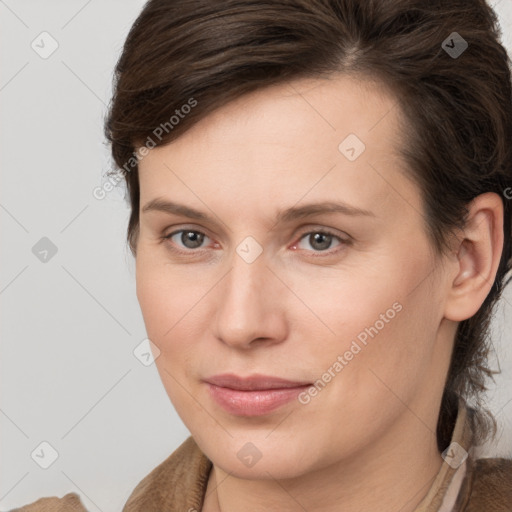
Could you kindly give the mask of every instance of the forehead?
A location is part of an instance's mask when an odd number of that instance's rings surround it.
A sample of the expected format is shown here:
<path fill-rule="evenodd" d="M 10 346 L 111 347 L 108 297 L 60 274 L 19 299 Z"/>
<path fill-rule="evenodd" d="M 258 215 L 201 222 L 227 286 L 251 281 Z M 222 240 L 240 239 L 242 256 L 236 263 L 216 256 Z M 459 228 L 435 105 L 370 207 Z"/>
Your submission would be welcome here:
<path fill-rule="evenodd" d="M 399 171 L 403 164 L 397 153 L 402 139 L 399 121 L 401 113 L 398 101 L 386 87 L 378 83 L 352 79 L 344 76 L 333 76 L 328 79 L 301 79 L 258 90 L 229 103 L 207 116 L 170 144 L 153 149 L 140 163 L 141 203 L 166 193 L 184 195 L 199 207 L 198 197 L 210 197 L 213 192 L 230 197 L 232 204 L 254 201 L 267 205 L 270 200 L 295 202 L 307 194 L 309 199 L 344 199 L 364 209 L 374 202 L 389 202 L 390 191 L 408 196 L 412 185 Z"/>
<path fill-rule="evenodd" d="M 387 140 L 383 140 L 383 133 L 392 139 L 398 130 L 398 119 L 400 108 L 397 99 L 383 83 L 353 78 L 342 75 L 333 75 L 325 79 L 300 79 L 260 89 L 228 103 L 203 119 L 172 144 L 178 151 L 181 146 L 197 145 L 199 149 L 206 144 L 234 144 L 231 154 L 235 154 L 237 145 L 247 147 L 263 143 L 272 146 L 281 146 L 293 149 L 304 148 L 304 144 L 309 142 L 308 147 L 318 146 L 319 138 L 326 141 L 318 148 L 322 150 L 336 142 L 341 142 L 348 134 L 354 134 L 375 150 L 387 147 L 387 153 L 393 152 Z"/>

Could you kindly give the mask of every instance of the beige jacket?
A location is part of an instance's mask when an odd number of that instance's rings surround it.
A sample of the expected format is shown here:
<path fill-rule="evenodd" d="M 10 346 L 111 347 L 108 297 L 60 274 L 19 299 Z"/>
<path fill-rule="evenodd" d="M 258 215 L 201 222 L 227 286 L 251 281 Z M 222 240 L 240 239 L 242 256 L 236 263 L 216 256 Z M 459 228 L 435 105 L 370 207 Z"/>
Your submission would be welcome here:
<path fill-rule="evenodd" d="M 445 452 L 444 461 L 429 491 L 414 512 L 512 512 L 512 460 L 499 458 L 474 460 L 467 453 L 470 449 L 472 435 L 467 409 L 461 407 L 458 414 L 450 446 Z M 189 437 L 180 447 L 146 476 L 135 488 L 128 499 L 122 512 L 186 512 L 192 510 L 201 511 L 210 470 L 213 464 L 201 451 L 193 439 Z M 9 512 L 87 512 L 76 493 L 70 493 L 61 498 L 53 497 L 40 499 L 32 504 L 15 509 Z"/>

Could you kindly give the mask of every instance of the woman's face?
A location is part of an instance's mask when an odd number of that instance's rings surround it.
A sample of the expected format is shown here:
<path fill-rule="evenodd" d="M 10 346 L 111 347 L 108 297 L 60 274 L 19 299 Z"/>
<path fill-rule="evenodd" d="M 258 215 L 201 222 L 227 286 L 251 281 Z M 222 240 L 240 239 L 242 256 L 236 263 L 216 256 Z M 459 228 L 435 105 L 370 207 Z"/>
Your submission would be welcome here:
<path fill-rule="evenodd" d="M 300 80 L 252 93 L 212 113 L 171 144 L 151 150 L 139 163 L 141 192 L 140 230 L 136 259 L 137 293 L 149 337 L 161 352 L 155 361 L 169 398 L 202 450 L 219 468 L 243 478 L 287 478 L 326 467 L 341 460 L 352 463 L 375 460 L 375 453 L 383 454 L 405 434 L 435 440 L 436 419 L 429 414 L 439 405 L 455 327 L 442 318 L 446 277 L 434 259 L 425 230 L 420 191 L 403 173 L 403 165 L 395 153 L 403 139 L 399 131 L 396 99 L 382 88 L 337 76 L 329 80 Z M 214 377 L 227 374 L 241 378 L 214 381 Z M 256 376 L 270 377 L 252 382 L 243 379 Z M 285 379 L 293 384 L 278 383 L 271 378 Z M 184 209 L 200 212 L 196 217 Z M 170 202 L 183 208 L 177 212 Z"/>

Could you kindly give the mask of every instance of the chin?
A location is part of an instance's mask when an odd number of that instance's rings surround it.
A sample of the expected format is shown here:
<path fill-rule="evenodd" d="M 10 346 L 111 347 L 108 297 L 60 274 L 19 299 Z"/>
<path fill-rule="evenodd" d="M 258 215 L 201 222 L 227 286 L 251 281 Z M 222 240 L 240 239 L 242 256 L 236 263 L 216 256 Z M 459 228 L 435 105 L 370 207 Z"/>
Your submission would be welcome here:
<path fill-rule="evenodd" d="M 312 447 L 311 443 L 301 441 L 299 437 L 290 435 L 276 436 L 272 439 L 273 434 L 265 440 L 268 433 L 237 433 L 230 437 L 222 431 L 221 439 L 216 439 L 203 436 L 199 438 L 194 435 L 196 442 L 206 456 L 212 461 L 214 465 L 238 478 L 249 479 L 286 479 L 298 477 L 313 469 L 315 465 L 322 465 L 318 459 L 320 448 Z M 310 446 L 309 453 L 314 460 L 310 460 L 308 453 L 304 450 L 304 446 Z"/>

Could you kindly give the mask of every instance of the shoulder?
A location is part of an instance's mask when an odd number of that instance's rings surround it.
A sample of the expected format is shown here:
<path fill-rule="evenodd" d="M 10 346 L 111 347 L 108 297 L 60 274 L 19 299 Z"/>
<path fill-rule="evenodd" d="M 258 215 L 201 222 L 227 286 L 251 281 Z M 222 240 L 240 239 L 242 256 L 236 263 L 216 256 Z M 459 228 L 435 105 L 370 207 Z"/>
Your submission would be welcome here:
<path fill-rule="evenodd" d="M 10 512 L 87 512 L 87 511 L 81 502 L 79 496 L 75 493 L 69 493 L 61 498 L 53 497 L 46 497 L 38 499 L 36 502 L 14 509 L 10 510 Z"/>
<path fill-rule="evenodd" d="M 198 447 L 193 438 L 189 437 L 169 456 L 142 479 L 132 492 L 124 507 L 122 512 L 150 512 L 164 510 L 187 510 L 191 508 L 199 509 L 199 505 L 202 501 L 207 481 L 211 467 L 211 463 Z M 88 512 L 76 493 L 69 493 L 61 498 L 55 497 L 44 497 L 30 504 L 14 509 L 7 512 Z"/>
<path fill-rule="evenodd" d="M 123 512 L 130 512 L 152 510 L 187 510 L 202 501 L 204 492 L 211 467 L 211 463 L 201 451 L 192 437 L 190 436 L 169 456 L 142 479 L 132 492 L 123 508 Z"/>
<path fill-rule="evenodd" d="M 484 510 L 491 512 L 512 512 L 512 459 L 498 458 L 484 458 L 474 461 L 473 476 L 467 512 L 480 511 Z"/>

